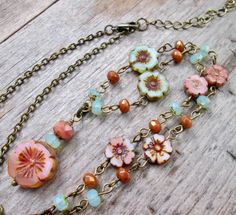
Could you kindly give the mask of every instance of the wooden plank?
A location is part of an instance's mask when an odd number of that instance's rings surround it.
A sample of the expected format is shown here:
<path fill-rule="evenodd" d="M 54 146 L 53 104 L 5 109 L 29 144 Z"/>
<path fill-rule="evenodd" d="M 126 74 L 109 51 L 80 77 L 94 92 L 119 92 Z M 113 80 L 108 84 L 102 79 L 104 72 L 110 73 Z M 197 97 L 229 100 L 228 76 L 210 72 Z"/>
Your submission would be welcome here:
<path fill-rule="evenodd" d="M 20 30 L 25 26 L 31 22 L 42 13 L 45 11 L 58 1 L 59 0 L 51 0 L 33 1 L 27 0 L 21 1 L 15 0 L 9 1 L 5 0 L 1 0 L 0 5 L 0 27 L 1 31 L 0 40 L 0 44 L 6 40 Z"/>
<path fill-rule="evenodd" d="M 158 48 L 161 44 L 179 39 L 200 44 L 207 43 L 218 53 L 219 63 L 223 64 L 230 72 L 229 82 L 212 100 L 212 108 L 195 122 L 192 129 L 183 133 L 173 145 L 181 153 L 174 153 L 173 159 L 165 166 L 153 166 L 133 174 L 131 183 L 126 186 L 119 186 L 110 194 L 104 197 L 102 205 L 98 209 L 88 208 L 83 214 L 116 214 L 129 215 L 133 214 L 200 215 L 236 215 L 236 178 L 235 159 L 227 151 L 235 155 L 236 113 L 236 66 L 235 62 L 236 44 L 236 27 L 234 23 L 236 12 L 232 12 L 223 18 L 217 18 L 206 28 L 181 31 L 155 29 L 151 27 L 148 31 L 133 34 L 107 50 L 81 67 L 48 97 L 31 118 L 17 139 L 16 143 L 32 138 L 38 139 L 51 130 L 54 123 L 60 119 L 67 119 L 79 108 L 91 87 L 98 86 L 106 77 L 106 72 L 112 69 L 116 70 L 127 63 L 127 57 L 130 50 L 138 44 L 145 44 Z M 152 0 L 108 1 L 77 1 L 69 0 L 58 2 L 21 29 L 0 45 L 0 82 L 2 91 L 15 78 L 46 56 L 83 36 L 101 29 L 108 23 L 115 24 L 134 20 L 145 15 L 149 19 L 157 19 L 184 20 L 204 12 L 209 8 L 218 8 L 224 1 L 186 1 L 156 1 Z M 83 122 L 76 126 L 77 133 L 60 155 L 60 168 L 54 181 L 35 191 L 24 190 L 18 187 L 11 187 L 6 166 L 1 170 L 0 183 L 0 204 L 4 205 L 7 214 L 30 214 L 39 212 L 51 205 L 53 196 L 58 192 L 69 193 L 80 183 L 84 173 L 88 171 L 93 171 L 95 166 L 104 160 L 103 152 L 108 139 L 124 134 L 131 139 L 139 128 L 146 127 L 149 120 L 167 109 L 170 102 L 174 100 L 182 100 L 186 97 L 182 91 L 182 81 L 194 71 L 187 61 L 177 66 L 170 66 L 165 74 L 171 84 L 171 90 L 167 98 L 157 103 L 152 103 L 144 108 L 136 108 L 126 115 L 121 115 L 117 112 L 103 118 L 96 118 L 90 115 L 85 118 Z M 94 46 L 90 44 L 77 50 L 41 71 L 12 97 L 0 110 L 0 144 L 5 143 L 6 138 L 19 117 L 38 93 L 55 77 L 77 59 Z M 123 97 L 133 101 L 138 95 L 134 73 L 124 77 L 124 81 L 107 94 L 105 100 L 106 104 L 116 103 Z M 98 181 L 102 185 L 114 177 L 114 169 L 110 168 Z M 96 45 L 104 40 L 95 41 Z M 13 25 L 9 23 L 4 25 Z"/>

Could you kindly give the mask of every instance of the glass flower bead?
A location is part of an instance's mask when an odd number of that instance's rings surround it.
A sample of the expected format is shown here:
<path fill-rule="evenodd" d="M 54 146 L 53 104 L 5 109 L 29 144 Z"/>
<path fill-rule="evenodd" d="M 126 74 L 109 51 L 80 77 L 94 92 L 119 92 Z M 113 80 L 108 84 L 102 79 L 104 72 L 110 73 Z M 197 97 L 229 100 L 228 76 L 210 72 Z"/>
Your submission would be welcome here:
<path fill-rule="evenodd" d="M 174 103 L 173 101 L 170 105 L 170 109 L 174 116 L 178 116 L 182 114 L 183 113 L 183 109 L 182 106 L 179 105 L 179 103 L 174 101 Z"/>
<path fill-rule="evenodd" d="M 54 196 L 53 201 L 53 203 L 57 209 L 57 210 L 62 211 L 64 211 L 68 209 L 69 205 L 69 203 L 65 196 L 62 194 L 56 194 L 58 195 Z"/>
<path fill-rule="evenodd" d="M 99 194 L 96 189 L 92 189 L 88 191 L 87 190 L 86 196 L 88 200 L 89 205 L 93 207 L 98 207 L 101 203 L 101 196 L 100 198 Z"/>
<path fill-rule="evenodd" d="M 146 71 L 154 69 L 154 67 L 158 65 L 158 56 L 159 56 L 158 52 L 154 49 L 144 45 L 141 45 L 136 47 L 130 52 L 129 59 L 129 63 L 133 71 L 138 71 L 136 72 L 142 73 L 146 72 Z"/>
<path fill-rule="evenodd" d="M 208 109 L 210 106 L 210 102 L 211 102 L 209 98 L 206 96 L 199 96 L 197 99 L 197 104 L 201 106 L 206 109 Z"/>
<path fill-rule="evenodd" d="M 17 145 L 11 153 L 8 160 L 8 172 L 9 176 L 13 178 L 14 181 L 19 185 L 24 188 L 38 188 L 43 185 L 48 181 L 52 179 L 55 175 L 57 170 L 57 163 L 56 154 L 54 150 L 45 143 L 41 141 L 30 140 L 30 141 L 25 142 Z"/>
<path fill-rule="evenodd" d="M 49 133 L 45 135 L 43 139 L 44 141 L 45 142 L 54 149 L 56 150 L 60 149 L 62 145 L 62 142 L 56 135 Z"/>
<path fill-rule="evenodd" d="M 150 71 L 144 73 L 139 76 L 138 88 L 141 95 L 142 96 L 146 96 L 148 100 L 152 101 L 160 99 L 166 95 L 168 95 L 167 94 L 169 90 L 169 86 L 168 82 L 164 76 L 157 71 L 151 72 Z"/>

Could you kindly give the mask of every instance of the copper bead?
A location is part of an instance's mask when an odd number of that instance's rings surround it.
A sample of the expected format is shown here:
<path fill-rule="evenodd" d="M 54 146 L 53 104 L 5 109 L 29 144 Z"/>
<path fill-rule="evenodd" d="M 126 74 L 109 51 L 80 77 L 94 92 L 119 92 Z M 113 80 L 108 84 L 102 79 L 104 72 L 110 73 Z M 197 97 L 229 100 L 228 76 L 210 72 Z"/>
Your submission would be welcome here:
<path fill-rule="evenodd" d="M 109 71 L 107 75 L 107 79 L 109 80 L 111 84 L 116 84 L 119 80 L 120 78 L 118 73 L 114 71 Z"/>
<path fill-rule="evenodd" d="M 119 108 L 122 113 L 126 113 L 129 112 L 130 106 L 129 101 L 126 99 L 122 99 L 119 103 Z"/>
<path fill-rule="evenodd" d="M 150 129 L 152 133 L 159 133 L 161 130 L 161 123 L 157 120 L 151 120 L 149 123 L 149 129 Z"/>
<path fill-rule="evenodd" d="M 121 167 L 117 169 L 116 174 L 118 179 L 123 183 L 128 183 L 130 180 L 130 174 L 127 169 Z"/>
<path fill-rule="evenodd" d="M 172 53 L 172 57 L 175 62 L 176 63 L 180 63 L 182 61 L 183 57 L 182 53 L 178 50 L 176 48 Z"/>
<path fill-rule="evenodd" d="M 183 127 L 183 128 L 187 129 L 192 127 L 192 121 L 190 117 L 186 115 L 182 115 L 180 119 L 180 123 Z"/>
<path fill-rule="evenodd" d="M 86 187 L 91 188 L 95 188 L 97 185 L 97 179 L 95 175 L 91 173 L 86 173 L 83 178 L 84 183 Z"/>
<path fill-rule="evenodd" d="M 184 44 L 181 40 L 177 40 L 179 41 L 176 41 L 175 45 L 175 49 L 176 49 L 181 52 L 185 51 L 184 50 Z"/>

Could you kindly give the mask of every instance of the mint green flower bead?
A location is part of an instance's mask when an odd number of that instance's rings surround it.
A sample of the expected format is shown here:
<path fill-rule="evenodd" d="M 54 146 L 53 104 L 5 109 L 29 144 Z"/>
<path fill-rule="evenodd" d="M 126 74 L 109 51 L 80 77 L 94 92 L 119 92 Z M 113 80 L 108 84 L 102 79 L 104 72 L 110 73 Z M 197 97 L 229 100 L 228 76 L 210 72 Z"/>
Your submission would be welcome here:
<path fill-rule="evenodd" d="M 199 96 L 197 99 L 197 104 L 202 106 L 203 108 L 208 109 L 210 106 L 210 102 L 211 102 L 209 98 L 206 96 Z"/>
<path fill-rule="evenodd" d="M 61 211 L 64 211 L 68 209 L 69 205 L 69 203 L 65 196 L 62 194 L 56 194 L 58 195 L 54 196 L 53 201 L 54 204 L 57 209 L 57 210 Z"/>
<path fill-rule="evenodd" d="M 101 203 L 101 198 L 98 193 L 97 190 L 93 189 L 89 190 L 86 194 L 86 196 L 88 200 L 89 205 L 91 205 L 93 207 L 98 207 Z"/>
<path fill-rule="evenodd" d="M 48 145 L 52 147 L 52 148 L 57 150 L 58 149 L 62 146 L 62 142 L 56 135 L 49 133 L 45 135 L 43 139 Z"/>
<path fill-rule="evenodd" d="M 182 114 L 183 112 L 183 108 L 179 105 L 180 104 L 176 102 L 172 102 L 170 105 L 170 109 L 173 114 L 173 115 L 178 116 Z"/>
<path fill-rule="evenodd" d="M 96 100 L 92 102 L 92 110 L 91 108 L 92 113 L 98 116 L 102 114 L 102 109 L 103 103 L 101 99 L 94 99 Z"/>

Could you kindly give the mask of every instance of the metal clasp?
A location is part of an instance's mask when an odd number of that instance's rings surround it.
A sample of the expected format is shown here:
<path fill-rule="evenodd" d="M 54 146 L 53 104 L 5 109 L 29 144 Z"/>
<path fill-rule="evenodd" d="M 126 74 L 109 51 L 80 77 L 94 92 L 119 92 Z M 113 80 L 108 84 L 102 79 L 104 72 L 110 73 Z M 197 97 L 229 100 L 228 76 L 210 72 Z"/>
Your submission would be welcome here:
<path fill-rule="evenodd" d="M 115 25 L 115 30 L 118 32 L 133 32 L 139 28 L 139 24 L 135 22 L 131 22 L 127 23 L 122 23 L 116 26 Z"/>

